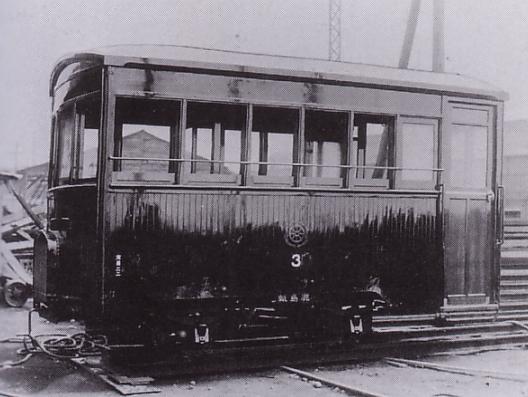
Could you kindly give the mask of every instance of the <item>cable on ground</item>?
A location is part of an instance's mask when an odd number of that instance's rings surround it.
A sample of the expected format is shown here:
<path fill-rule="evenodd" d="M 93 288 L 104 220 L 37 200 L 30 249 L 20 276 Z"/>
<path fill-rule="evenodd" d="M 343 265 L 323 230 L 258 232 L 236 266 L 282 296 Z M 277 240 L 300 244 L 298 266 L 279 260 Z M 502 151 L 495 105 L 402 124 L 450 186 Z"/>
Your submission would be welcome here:
<path fill-rule="evenodd" d="M 102 335 L 96 335 L 94 336 L 83 333 L 77 333 L 72 335 L 58 334 L 52 334 L 32 335 L 31 313 L 35 310 L 31 310 L 28 315 L 28 333 L 17 337 L 0 340 L 0 343 L 22 343 L 23 347 L 17 350 L 17 354 L 24 357 L 15 361 L 6 361 L 0 363 L 0 369 L 4 369 L 23 364 L 36 354 L 44 354 L 53 358 L 62 360 L 74 358 L 94 356 L 100 355 L 102 350 L 105 349 L 108 343 L 106 336 Z"/>

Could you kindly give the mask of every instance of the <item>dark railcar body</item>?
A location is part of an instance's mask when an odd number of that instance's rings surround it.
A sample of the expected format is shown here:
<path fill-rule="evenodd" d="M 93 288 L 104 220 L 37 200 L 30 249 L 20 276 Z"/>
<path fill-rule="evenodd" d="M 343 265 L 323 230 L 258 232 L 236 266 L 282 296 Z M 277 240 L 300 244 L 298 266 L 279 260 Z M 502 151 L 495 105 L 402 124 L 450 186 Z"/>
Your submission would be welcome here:
<path fill-rule="evenodd" d="M 459 76 L 298 59 L 270 58 L 268 67 L 261 67 L 264 57 L 241 54 L 237 64 L 231 57 L 189 49 L 171 49 L 176 53 L 161 56 L 157 48 L 149 58 L 103 52 L 74 55 L 59 62 L 52 76 L 51 89 L 56 117 L 52 136 L 48 229 L 36 240 L 35 305 L 48 317 L 81 316 L 90 328 L 110 335 L 112 342 L 164 346 L 269 337 L 342 337 L 361 329 L 369 331 L 374 301 L 382 295 L 391 313 L 434 313 L 457 304 L 494 305 L 497 297 L 497 233 L 500 223 L 500 204 L 496 196 L 500 179 L 500 129 L 503 93 Z M 294 128 L 291 174 L 279 177 L 265 176 L 268 159 L 262 160 L 268 137 L 260 138 L 260 169 L 252 175 L 250 142 L 256 128 L 272 122 L 256 121 L 265 106 L 282 108 L 269 115 L 289 114 L 286 109 L 295 109 L 296 122 L 275 122 L 275 129 Z M 194 148 L 201 143 L 195 134 L 209 116 L 193 122 L 207 105 L 218 120 L 241 132 L 239 171 L 230 169 L 211 152 L 210 165 Z M 461 135 L 469 148 L 472 136 L 483 151 L 482 180 L 456 179 L 462 156 L 456 150 Z M 359 162 L 362 134 L 370 122 L 384 127 L 376 144 L 381 148 L 369 179 Z M 427 169 L 413 166 L 410 135 L 414 125 L 431 134 L 430 164 Z M 151 154 L 148 171 L 125 171 L 123 163 L 145 161 L 135 153 L 124 155 L 125 138 L 156 148 L 150 153 L 167 153 L 170 160 Z M 158 126 L 171 119 L 170 138 L 166 142 L 140 131 L 126 138 L 123 130 L 126 117 L 134 126 L 148 120 Z M 342 145 L 340 164 L 307 164 L 313 156 L 325 161 L 318 139 Z M 306 125 L 335 117 L 334 130 L 344 126 L 344 144 L 321 126 L 324 135 L 307 144 L 313 131 Z M 97 172 L 86 177 L 88 152 L 82 138 L 89 129 L 97 132 Z M 324 166 L 340 169 L 333 178 L 322 176 Z M 68 126 L 81 133 L 64 139 Z M 210 128 L 214 153 L 215 132 L 219 121 Z M 289 70 L 291 61 L 303 66 L 297 71 Z M 189 154 L 184 140 L 193 140 Z M 419 173 L 405 181 L 405 172 Z M 224 148 L 224 135 L 216 142 Z M 232 118 L 221 114 L 233 109 Z M 163 172 L 153 163 L 164 163 Z"/>

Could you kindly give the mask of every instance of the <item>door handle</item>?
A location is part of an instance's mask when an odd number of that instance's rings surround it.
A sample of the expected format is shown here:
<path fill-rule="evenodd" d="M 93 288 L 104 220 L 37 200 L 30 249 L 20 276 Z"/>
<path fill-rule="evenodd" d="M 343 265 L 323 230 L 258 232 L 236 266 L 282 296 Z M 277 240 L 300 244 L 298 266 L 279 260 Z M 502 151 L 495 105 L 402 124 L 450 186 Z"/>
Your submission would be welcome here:
<path fill-rule="evenodd" d="M 492 201 L 495 197 L 494 193 L 492 192 L 486 194 L 486 199 L 488 203 L 491 203 Z"/>

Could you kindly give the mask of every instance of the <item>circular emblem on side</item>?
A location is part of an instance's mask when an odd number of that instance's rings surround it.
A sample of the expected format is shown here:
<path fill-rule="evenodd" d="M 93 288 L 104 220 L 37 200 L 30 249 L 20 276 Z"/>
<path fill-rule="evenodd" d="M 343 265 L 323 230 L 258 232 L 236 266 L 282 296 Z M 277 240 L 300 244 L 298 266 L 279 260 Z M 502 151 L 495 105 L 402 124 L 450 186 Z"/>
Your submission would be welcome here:
<path fill-rule="evenodd" d="M 304 245 L 307 241 L 307 229 L 302 223 L 297 223 L 290 226 L 286 231 L 285 236 L 285 240 L 287 244 L 293 247 L 299 247 Z"/>

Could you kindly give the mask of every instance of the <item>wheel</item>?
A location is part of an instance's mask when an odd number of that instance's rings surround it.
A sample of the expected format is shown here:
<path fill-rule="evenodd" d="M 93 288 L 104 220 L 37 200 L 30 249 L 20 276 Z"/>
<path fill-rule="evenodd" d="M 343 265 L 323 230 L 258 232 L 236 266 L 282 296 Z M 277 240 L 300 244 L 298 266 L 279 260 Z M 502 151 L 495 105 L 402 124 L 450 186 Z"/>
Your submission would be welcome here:
<path fill-rule="evenodd" d="M 22 283 L 18 282 L 11 283 L 7 283 L 4 287 L 4 299 L 7 305 L 13 307 L 22 307 L 26 302 L 29 296 L 28 287 Z"/>

